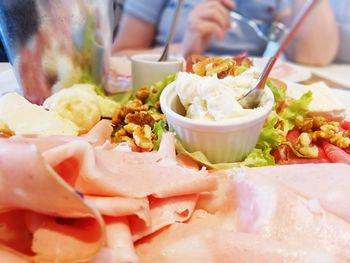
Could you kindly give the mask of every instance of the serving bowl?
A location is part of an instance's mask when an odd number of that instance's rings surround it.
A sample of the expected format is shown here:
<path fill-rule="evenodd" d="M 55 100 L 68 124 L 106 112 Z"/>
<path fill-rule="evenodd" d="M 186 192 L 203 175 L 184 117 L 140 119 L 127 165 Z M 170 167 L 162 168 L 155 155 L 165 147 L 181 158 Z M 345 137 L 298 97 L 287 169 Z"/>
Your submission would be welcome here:
<path fill-rule="evenodd" d="M 261 106 L 253 110 L 247 115 L 226 120 L 220 121 L 210 121 L 191 119 L 187 117 L 185 110 L 181 103 L 176 91 L 175 82 L 173 82 L 164 89 L 160 97 L 160 102 L 161 108 L 167 119 L 169 126 L 174 128 L 176 135 L 187 151 L 191 152 L 200 151 L 207 157 L 210 162 L 215 163 L 225 163 L 242 161 L 245 157 L 255 146 L 259 137 L 262 127 L 274 104 L 274 96 L 270 89 L 266 86 Z"/>

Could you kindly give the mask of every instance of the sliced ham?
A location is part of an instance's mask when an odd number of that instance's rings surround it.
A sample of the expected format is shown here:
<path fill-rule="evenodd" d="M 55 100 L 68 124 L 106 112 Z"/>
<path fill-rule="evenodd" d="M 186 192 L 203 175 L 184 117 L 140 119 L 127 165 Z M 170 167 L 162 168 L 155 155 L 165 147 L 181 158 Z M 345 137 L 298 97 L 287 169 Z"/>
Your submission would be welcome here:
<path fill-rule="evenodd" d="M 4 245 L 10 249 L 10 248 L 24 255 L 30 255 L 32 251 L 31 250 L 32 235 L 31 231 L 27 227 L 25 218 L 26 212 L 25 210 L 12 210 L 4 213 L 0 213 L 0 244 Z"/>
<path fill-rule="evenodd" d="M 1 235 L 0 244 L 8 248 L 17 251 L 22 255 L 38 261 L 49 261 L 53 260 L 66 261 L 86 261 L 98 254 L 94 262 L 101 260 L 124 262 L 133 262 L 137 261 L 133 248 L 132 242 L 157 231 L 176 222 L 185 222 L 190 218 L 197 202 L 199 194 L 216 188 L 217 180 L 205 170 L 198 170 L 187 163 L 179 164 L 175 156 L 174 139 L 173 134 L 165 134 L 159 151 L 155 153 L 135 153 L 124 148 L 104 144 L 97 147 L 80 138 L 70 141 L 70 138 L 46 145 L 39 142 L 42 138 L 16 138 L 0 140 L 0 219 L 2 223 L 9 226 Z M 104 215 L 107 233 L 107 243 L 102 247 L 104 240 L 104 225 L 100 213 Z M 15 226 L 9 222 L 16 222 Z"/>
<path fill-rule="evenodd" d="M 138 258 L 136 254 L 130 232 L 129 225 L 127 218 L 123 217 L 114 218 L 112 217 L 104 217 L 106 224 L 107 241 L 105 246 L 100 252 L 96 258 L 89 263 L 113 262 L 124 263 L 129 263 L 138 262 Z"/>
<path fill-rule="evenodd" d="M 161 262 L 165 263 L 186 262 L 196 263 L 237 262 L 243 263 L 258 262 L 266 263 L 295 262 L 307 262 L 312 263 L 316 262 L 333 263 L 345 261 L 318 249 L 312 249 L 300 246 L 293 246 L 274 240 L 256 235 L 247 233 L 241 233 L 224 227 L 218 217 L 198 210 L 194 214 L 189 224 L 175 224 L 157 234 L 144 239 L 136 244 L 136 251 L 139 258 L 140 262 Z"/>
<path fill-rule="evenodd" d="M 10 249 L 14 249 L 20 253 L 39 261 L 49 261 L 54 259 L 64 261 L 86 260 L 95 256 L 102 246 L 104 238 L 104 224 L 99 213 L 85 202 L 80 195 L 55 173 L 40 155 L 35 145 L 27 144 L 16 144 L 5 140 L 0 142 L 0 225 L 9 226 L 1 228 L 0 243 Z"/>
<path fill-rule="evenodd" d="M 142 198 L 151 195 L 158 197 L 165 197 L 185 195 L 207 191 L 210 191 L 216 188 L 216 179 L 208 174 L 206 170 L 198 171 L 178 165 L 173 156 L 175 151 L 173 135 L 168 135 L 171 139 L 172 154 L 165 151 L 161 151 L 147 155 L 143 158 L 143 153 L 128 152 L 122 151 L 121 152 L 101 149 L 95 149 L 88 143 L 81 141 L 77 141 L 62 145 L 49 150 L 44 153 L 45 160 L 68 182 L 76 189 L 82 193 L 91 195 L 120 196 Z M 153 162 L 148 162 L 149 159 L 158 160 Z M 163 144 L 167 142 L 166 138 L 162 143 Z"/>
<path fill-rule="evenodd" d="M 54 261 L 67 262 L 229 262 L 350 262 L 350 215 L 348 191 L 350 187 L 350 166 L 345 164 L 312 164 L 256 168 L 244 168 L 215 172 L 208 172 L 182 156 L 175 156 L 174 134 L 165 133 L 158 152 L 144 153 L 132 152 L 130 146 L 124 145 L 116 147 L 105 140 L 110 134 L 107 127 L 111 128 L 109 121 L 102 121 L 95 129 L 97 137 L 92 135 L 51 143 L 39 142 L 42 138 L 21 140 L 15 137 L 0 140 L 0 227 L 0 259 L 10 263 L 27 261 L 50 262 Z"/>
<path fill-rule="evenodd" d="M 101 249 L 104 240 L 101 236 L 101 227 L 95 219 L 91 218 L 69 219 L 64 219 L 50 218 L 46 220 L 34 231 L 33 236 L 32 250 L 37 254 L 33 258 L 38 261 L 71 261 L 86 260 L 95 257 Z"/>
<path fill-rule="evenodd" d="M 112 123 L 111 121 L 106 119 L 102 119 L 87 133 L 81 136 L 79 136 L 88 140 L 92 145 L 96 146 L 104 144 L 106 141 L 110 141 L 111 139 L 111 135 L 113 131 Z"/>
<path fill-rule="evenodd" d="M 48 136 L 40 135 L 36 135 L 28 136 L 30 135 L 23 136 L 19 135 L 13 136 L 6 140 L 16 143 L 20 143 L 35 144 L 38 148 L 40 152 L 43 152 L 50 149 L 69 142 L 80 140 L 88 142 L 94 146 L 99 146 L 103 145 L 107 141 L 111 141 L 111 134 L 113 130 L 111 121 L 103 119 L 94 126 L 88 133 L 81 136 L 72 136 L 54 135 Z"/>
<path fill-rule="evenodd" d="M 147 198 L 139 198 L 113 197 L 91 196 L 85 196 L 89 204 L 94 207 L 103 215 L 115 217 L 119 217 L 135 215 L 146 224 L 149 225 L 151 220 L 150 216 L 149 207 L 149 203 Z"/>
<path fill-rule="evenodd" d="M 238 216 L 237 229 L 240 232 L 245 232 L 280 241 L 291 246 L 297 246 L 301 244 L 305 247 L 313 249 L 320 249 L 340 258 L 350 261 L 350 224 L 336 216 L 323 209 L 315 199 L 307 199 L 299 195 L 281 184 L 262 176 L 250 177 L 237 174 L 234 178 L 236 186 L 237 196 L 237 212 Z"/>
<path fill-rule="evenodd" d="M 322 208 L 340 217 L 350 223 L 350 198 L 349 194 L 350 184 L 350 166 L 345 164 L 327 163 L 329 164 L 305 164 L 281 166 L 253 168 L 244 170 L 244 173 L 250 176 L 270 178 L 277 181 L 305 198 L 318 200 Z"/>
<path fill-rule="evenodd" d="M 40 155 L 35 145 L 25 144 L 17 144 L 6 141 L 0 141 L 0 211 L 4 211 L 14 209 L 27 209 L 51 215 L 76 217 L 85 216 L 95 216 L 95 212 L 85 204 L 80 195 L 66 183 L 48 165 Z"/>
<path fill-rule="evenodd" d="M 188 220 L 191 216 L 195 207 L 198 195 L 194 194 L 192 195 L 178 196 L 159 199 L 160 198 L 150 198 L 150 216 L 151 218 L 150 225 L 136 217 L 130 217 L 129 219 L 133 240 L 136 241 L 163 228 L 176 222 L 184 222 Z"/>
<path fill-rule="evenodd" d="M 1 258 L 2 262 L 13 263 L 26 263 L 30 262 L 30 257 L 20 254 L 16 251 L 15 250 L 11 250 L 7 247 L 4 247 L 0 245 L 0 260 Z"/>

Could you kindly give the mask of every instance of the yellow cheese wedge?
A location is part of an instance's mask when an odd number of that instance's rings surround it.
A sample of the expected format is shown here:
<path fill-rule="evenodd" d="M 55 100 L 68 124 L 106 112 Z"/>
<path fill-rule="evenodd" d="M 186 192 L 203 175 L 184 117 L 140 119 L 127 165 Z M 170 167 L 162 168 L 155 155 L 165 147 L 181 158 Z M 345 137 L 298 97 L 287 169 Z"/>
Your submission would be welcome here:
<path fill-rule="evenodd" d="M 16 134 L 39 135 L 78 135 L 79 129 L 74 123 L 67 119 L 63 118 L 56 113 L 45 109 L 46 108 L 31 103 L 17 93 L 8 93 L 0 98 L 0 118 L 9 128 L 12 131 Z"/>

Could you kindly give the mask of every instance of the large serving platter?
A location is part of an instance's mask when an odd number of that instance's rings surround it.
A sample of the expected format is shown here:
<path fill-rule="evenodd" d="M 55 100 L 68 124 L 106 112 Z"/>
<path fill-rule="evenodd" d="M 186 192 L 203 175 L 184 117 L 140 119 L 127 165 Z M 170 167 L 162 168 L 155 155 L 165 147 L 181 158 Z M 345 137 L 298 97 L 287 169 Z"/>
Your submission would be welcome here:
<path fill-rule="evenodd" d="M 14 73 L 12 69 L 4 71 L 0 73 L 0 95 L 10 92 L 17 92 L 21 93 L 19 85 L 17 81 Z M 300 67 L 295 66 L 286 62 L 285 61 L 283 65 L 290 68 L 291 75 L 287 79 L 287 81 L 294 82 L 298 82 L 302 81 L 307 80 L 307 78 L 311 76 L 310 72 Z M 345 88 L 332 87 L 332 90 L 336 95 L 340 101 L 344 104 L 348 111 L 348 116 L 350 116 L 350 90 L 343 89 Z M 265 60 L 258 58 L 254 58 L 254 63 L 258 63 L 257 66 L 261 65 Z M 278 78 L 278 73 L 277 76 Z"/>
<path fill-rule="evenodd" d="M 66 219 L 58 213 L 59 208 L 74 204 L 80 209 L 85 209 L 91 218 L 88 231 L 78 232 L 96 237 L 88 241 L 91 250 L 84 248 L 85 244 L 75 243 L 73 258 L 86 258 L 98 255 L 93 262 L 120 262 L 116 258 L 125 254 L 130 257 L 128 262 L 148 262 L 168 256 L 176 258 L 175 262 L 181 262 L 194 254 L 198 245 L 202 246 L 201 257 L 211 258 L 210 252 L 215 251 L 215 262 L 233 261 L 229 259 L 219 260 L 220 256 L 226 255 L 228 250 L 235 260 L 241 256 L 240 252 L 244 250 L 247 257 L 256 257 L 256 252 L 262 251 L 261 262 L 282 262 L 292 254 L 302 262 L 308 257 L 308 247 L 303 248 L 304 234 L 311 237 L 310 242 L 306 239 L 305 244 L 310 245 L 312 241 L 320 251 L 311 251 L 311 257 L 320 252 L 321 256 L 326 255 L 318 245 L 328 248 L 328 244 L 335 244 L 337 251 L 332 254 L 341 255 L 342 251 L 349 251 L 350 229 L 350 220 L 348 191 L 350 182 L 348 178 L 350 166 L 338 163 L 316 164 L 297 164 L 268 167 L 248 168 L 244 167 L 218 171 L 197 170 L 197 164 L 186 159 L 175 159 L 174 133 L 167 133 L 163 138 L 169 145 L 151 153 L 141 154 L 122 147 L 112 149 L 108 143 L 94 147 L 88 143 L 89 138 L 96 138 L 97 131 L 102 131 L 110 137 L 112 127 L 110 121 L 103 119 L 92 134 L 85 134 L 82 140 L 65 143 L 53 149 L 43 150 L 43 158 L 36 158 L 33 166 L 36 174 L 46 184 L 35 184 L 34 192 L 31 188 L 33 184 L 18 185 L 19 180 L 3 188 L 3 196 L 25 196 L 31 194 L 44 195 L 46 200 L 59 200 L 60 193 L 64 193 L 66 203 L 43 202 L 44 199 L 28 198 L 24 201 L 9 197 L 9 205 L 14 200 L 15 205 L 32 205 L 32 201 L 39 201 L 33 209 L 35 215 L 46 215 L 54 207 L 55 217 L 44 219 L 48 221 L 54 218 L 55 225 L 78 229 L 85 218 Z M 58 174 L 69 174 L 75 171 L 84 171 L 85 179 L 80 181 L 94 183 L 97 174 L 104 179 L 108 189 L 118 189 L 113 192 L 87 192 L 93 190 L 75 185 L 65 184 Z M 12 69 L 0 72 L 0 96 L 9 92 L 21 92 Z M 57 240 L 63 240 L 60 231 L 52 231 L 56 236 L 52 236 L 51 241 L 45 238 L 29 240 L 27 244 L 35 244 L 36 240 L 45 240 L 41 247 L 48 251 L 53 248 L 55 258 L 59 257 L 64 261 L 72 255 L 68 253 L 56 254 Z M 112 199 L 119 202 L 140 201 L 144 202 L 137 211 L 126 212 L 114 210 Z M 350 121 L 350 90 L 338 87 L 330 87 L 341 102 L 346 106 Z M 291 67 L 289 78 L 285 79 L 292 90 L 294 82 L 303 82 L 310 72 L 303 73 L 297 68 Z M 1 152 L 3 160 L 9 156 L 15 156 L 23 162 L 27 152 L 23 149 L 10 146 Z M 27 166 L 23 166 L 25 172 L 20 169 L 11 169 L 3 174 L 17 179 L 26 172 Z M 258 232 L 260 221 L 269 226 L 260 229 L 267 229 L 266 234 Z M 57 174 L 48 166 L 41 167 L 44 161 L 57 170 Z M 9 251 L 3 251 L 0 243 L 0 259 Z M 46 180 L 53 183 L 47 193 Z M 234 207 L 231 198 L 235 198 L 239 206 Z M 103 229 L 107 231 L 107 243 L 103 245 L 105 241 Z M 212 243 L 213 237 L 207 233 L 215 233 L 216 242 Z M 164 175 L 166 169 L 166 176 L 154 179 L 154 175 Z M 62 248 L 74 247 L 63 242 Z M 112 246 L 115 240 L 122 249 Z M 156 165 L 156 172 L 147 169 Z M 143 157 L 147 159 L 146 165 L 142 166 Z M 148 219 L 151 223 L 149 227 L 144 224 Z M 338 244 L 344 238 L 344 247 Z M 75 164 L 74 159 L 84 160 Z M 350 258 L 349 254 L 344 252 L 346 259 Z M 102 205 L 101 200 L 106 201 L 106 206 Z M 69 170 L 72 165 L 78 169 Z M 187 169 L 182 176 L 181 169 Z M 26 147 L 26 143 L 16 145 Z M 108 177 L 110 174 L 121 177 Z M 34 233 L 40 233 L 41 227 Z M 195 185 L 191 176 L 196 179 Z M 96 162 L 90 156 L 95 156 Z M 128 203 L 128 208 L 134 206 Z M 257 223 L 252 224 L 253 218 Z M 149 240 L 149 233 L 153 233 Z M 50 142 L 56 138 L 51 137 Z M 172 180 L 167 182 L 164 178 Z M 298 243 L 294 246 L 296 238 Z M 101 143 L 107 140 L 101 139 Z M 101 214 L 106 220 L 102 220 Z"/>

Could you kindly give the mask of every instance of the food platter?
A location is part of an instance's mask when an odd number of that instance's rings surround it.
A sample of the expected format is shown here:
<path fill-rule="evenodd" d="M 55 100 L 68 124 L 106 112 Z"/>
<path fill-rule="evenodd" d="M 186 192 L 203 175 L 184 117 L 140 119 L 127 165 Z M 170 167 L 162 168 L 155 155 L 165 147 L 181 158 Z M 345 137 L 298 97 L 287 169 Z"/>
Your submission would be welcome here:
<path fill-rule="evenodd" d="M 174 133 L 163 131 L 161 141 L 156 150 L 142 148 L 135 139 L 133 143 L 114 141 L 112 135 L 122 124 L 126 131 L 132 117 L 126 113 L 122 120 L 104 114 L 100 107 L 97 122 L 81 133 L 75 130 L 69 135 L 57 135 L 23 136 L 19 133 L 7 135 L 0 140 L 0 160 L 8 160 L 1 163 L 0 182 L 0 204 L 11 211 L 4 218 L 0 212 L 0 225 L 14 229 L 9 238 L 11 242 L 0 240 L 0 257 L 41 261 L 60 260 L 64 261 L 99 262 L 181 262 L 185 259 L 191 262 L 200 262 L 207 258 L 213 258 L 213 262 L 231 262 L 238 259 L 247 262 L 255 262 L 257 258 L 263 262 L 290 262 L 320 259 L 335 263 L 339 259 L 349 260 L 350 221 L 348 189 L 350 185 L 350 165 L 329 162 L 325 163 L 281 163 L 291 165 L 280 165 L 250 168 L 246 163 L 226 169 L 211 169 L 202 162 L 196 162 L 179 149 Z M 54 110 L 55 95 L 64 99 L 81 102 L 84 97 L 95 96 L 84 105 L 91 106 L 95 97 L 100 100 L 105 98 L 84 86 L 68 88 L 55 94 L 40 114 L 45 115 Z M 19 90 L 12 71 L 6 71 L 0 74 L 0 87 L 6 87 L 1 94 Z M 331 90 L 350 112 L 350 92 L 333 86 Z M 281 107 L 280 112 L 292 105 L 294 101 L 275 100 L 274 109 Z M 162 89 L 171 88 L 175 75 L 162 82 Z M 13 117 L 27 119 L 25 111 L 19 107 Z M 322 121 L 318 128 L 329 126 L 333 129 L 340 123 Z M 15 218 L 26 218 L 17 225 L 11 225 Z M 297 126 L 295 117 L 295 127 L 304 132 L 307 125 Z M 330 149 L 325 137 L 319 137 L 320 141 Z M 158 89 L 152 86 L 148 94 L 155 94 Z M 147 97 L 142 105 L 137 105 L 144 112 Z M 276 128 L 282 120 L 289 120 L 280 118 L 272 127 Z M 289 139 L 286 135 L 286 141 L 278 146 L 287 146 Z M 305 109 L 298 106 L 293 113 Z M 304 118 L 305 122 L 320 120 Z M 139 135 L 135 128 L 131 136 Z M 279 133 L 272 136 L 277 142 Z M 37 119 L 32 118 L 29 122 L 36 123 Z M 92 115 L 90 110 L 83 118 Z M 308 132 L 317 132 L 309 127 Z M 300 104 L 302 99 L 294 99 Z M 27 178 L 35 179 L 32 183 Z M 27 238 L 22 241 L 23 234 Z"/>
<path fill-rule="evenodd" d="M 14 70 L 10 69 L 0 73 L 0 95 L 4 94 L 4 93 L 16 91 L 20 93 L 20 89 L 13 71 Z M 304 69 L 300 67 L 296 67 L 293 65 L 288 63 L 287 65 L 291 65 L 294 69 L 298 69 L 292 75 L 287 78 L 288 81 L 295 82 L 303 81 L 308 79 L 311 75 L 311 73 Z M 350 115 L 350 92 L 343 88 L 331 87 L 333 91 L 340 101 L 346 106 Z M 265 60 L 258 58 L 254 58 L 254 62 L 256 61 L 262 65 Z M 286 63 L 288 62 L 283 62 Z"/>
<path fill-rule="evenodd" d="M 284 81 L 293 82 L 301 82 L 307 80 L 311 77 L 311 72 L 306 68 L 304 68 L 290 62 L 283 60 L 278 60 L 270 74 L 270 76 L 279 79 L 283 79 Z M 260 57 L 254 57 L 252 58 L 253 62 L 254 66 L 255 66 L 260 69 L 264 67 L 268 60 L 268 58 Z"/>

